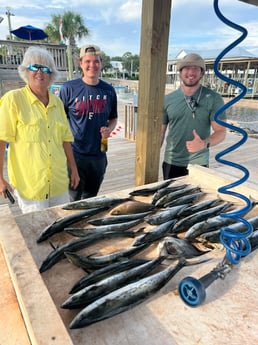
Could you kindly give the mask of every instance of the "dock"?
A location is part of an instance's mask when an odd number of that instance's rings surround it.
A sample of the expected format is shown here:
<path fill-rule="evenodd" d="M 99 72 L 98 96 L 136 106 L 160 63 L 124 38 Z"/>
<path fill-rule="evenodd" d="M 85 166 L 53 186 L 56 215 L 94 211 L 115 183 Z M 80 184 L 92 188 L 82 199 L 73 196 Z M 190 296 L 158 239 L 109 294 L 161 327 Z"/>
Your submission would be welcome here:
<path fill-rule="evenodd" d="M 105 177 L 99 193 L 100 196 L 127 190 L 132 190 L 135 186 L 135 154 L 136 144 L 134 140 L 129 140 L 125 138 L 124 118 L 123 119 L 124 104 L 119 104 L 119 123 L 108 143 L 108 165 Z M 31 344 L 20 308 L 12 282 L 4 253 L 0 245 L 0 268 L 2 273 L 2 277 L 0 286 L 2 291 L 4 291 L 4 297 L 0 305 L 5 312 L 0 317 L 0 344 L 11 345 L 16 344 L 23 345 L 27 345 Z M 236 150 L 225 157 L 229 160 L 234 162 L 243 166 L 248 170 L 250 175 L 248 179 L 244 184 L 249 191 L 253 191 L 253 196 L 258 195 L 258 160 L 255 154 L 257 151 L 258 140 L 252 137 L 248 137 L 248 140 Z M 224 179 L 232 181 L 236 181 L 243 177 L 243 173 L 235 168 L 226 166 L 218 162 L 215 158 L 216 154 L 237 143 L 241 138 L 237 133 L 228 132 L 224 142 L 210 149 L 210 169 L 207 169 L 207 174 L 212 176 L 210 187 L 215 190 L 219 187 L 214 181 L 224 181 Z M 0 198 L 0 212 L 3 217 L 2 219 L 5 225 L 5 217 L 13 219 L 4 229 L 7 237 L 12 228 L 17 226 L 14 220 L 25 219 L 16 203 L 12 205 L 5 199 Z M 55 324 L 59 325 L 59 331 L 58 336 L 65 337 L 61 342 L 63 344 L 71 344 L 69 339 L 66 339 L 66 330 L 63 328 L 63 324 L 58 320 L 59 316 L 55 314 Z M 164 146 L 162 146 L 160 156 L 160 167 L 158 180 L 162 181 L 162 172 L 161 168 L 164 150 Z M 253 343 L 258 339 L 251 331 L 249 343 Z M 35 223 L 36 219 L 29 217 L 28 229 Z M 167 340 L 167 344 L 176 344 L 170 334 Z M 239 345 L 243 341 L 240 339 L 233 344 Z M 180 300 L 177 300 L 178 308 L 182 308 Z M 50 307 L 51 319 L 53 322 L 53 314 Z M 13 245 L 16 246 L 17 240 L 13 240 Z M 255 320 L 255 311 L 252 309 L 253 316 Z M 5 176 L 7 176 L 6 165 L 5 166 Z M 199 176 L 195 176 L 202 181 L 203 179 Z M 225 344 L 221 338 L 220 344 Z M 223 286 L 225 291 L 227 282 Z M 109 344 L 118 344 L 113 341 Z M 123 344 L 132 344 L 128 341 Z M 36 268 L 35 274 L 38 275 Z M 33 280 L 30 275 L 30 281 Z M 246 279 L 245 275 L 242 280 Z M 16 331 L 12 332 L 15 327 Z M 44 216 L 41 221 L 43 222 Z"/>
<path fill-rule="evenodd" d="M 136 141 L 125 139 L 124 103 L 119 103 L 118 107 L 119 115 L 119 119 L 118 124 L 108 143 L 108 150 L 107 154 L 108 160 L 108 165 L 104 180 L 100 189 L 99 195 L 105 195 L 114 192 L 135 187 L 135 159 Z M 245 185 L 250 188 L 258 189 L 258 160 L 256 155 L 258 144 L 258 140 L 250 135 L 247 141 L 236 150 L 224 157 L 226 159 L 243 166 L 249 171 L 250 175 Z M 236 133 L 228 132 L 225 140 L 220 144 L 210 149 L 210 168 L 214 170 L 218 175 L 229 179 L 235 181 L 243 177 L 243 173 L 237 169 L 225 165 L 218 162 L 215 158 L 216 154 L 221 152 L 238 142 L 242 137 Z M 164 143 L 160 153 L 159 177 L 158 181 L 162 181 L 162 164 L 164 152 Z M 17 204 L 11 205 L 9 205 L 14 216 L 21 214 Z M 8 200 L 1 198 L 0 204 L 8 204 Z M 7 176 L 6 165 L 5 163 L 5 176 Z"/>

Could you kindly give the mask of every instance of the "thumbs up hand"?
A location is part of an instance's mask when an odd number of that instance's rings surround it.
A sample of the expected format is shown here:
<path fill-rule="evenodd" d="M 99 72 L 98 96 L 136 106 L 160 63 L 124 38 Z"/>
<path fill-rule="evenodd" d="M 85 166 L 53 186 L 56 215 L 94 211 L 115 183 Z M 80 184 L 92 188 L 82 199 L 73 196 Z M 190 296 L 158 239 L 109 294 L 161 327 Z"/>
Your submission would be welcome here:
<path fill-rule="evenodd" d="M 197 130 L 193 130 L 193 140 L 189 141 L 186 141 L 186 146 L 188 151 L 191 153 L 197 152 L 205 148 L 206 147 L 206 143 L 205 140 L 202 140 L 196 131 Z"/>

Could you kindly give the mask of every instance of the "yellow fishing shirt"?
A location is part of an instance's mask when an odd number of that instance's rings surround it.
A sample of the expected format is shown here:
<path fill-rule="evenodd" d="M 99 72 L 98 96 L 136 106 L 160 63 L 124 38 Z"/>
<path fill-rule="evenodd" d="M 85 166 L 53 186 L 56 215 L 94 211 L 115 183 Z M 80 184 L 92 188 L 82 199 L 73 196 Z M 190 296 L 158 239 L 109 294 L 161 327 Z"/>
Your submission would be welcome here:
<path fill-rule="evenodd" d="M 43 200 L 63 193 L 67 191 L 69 182 L 67 168 L 67 161 L 63 146 L 63 142 L 72 142 L 73 138 L 64 109 L 62 101 L 55 95 L 49 93 L 49 103 L 46 108 L 31 91 L 27 84 L 25 87 L 7 92 L 0 100 L 0 140 L 9 142 L 8 157 L 8 172 L 9 180 L 13 187 L 16 188 L 22 197 L 29 200 Z"/>

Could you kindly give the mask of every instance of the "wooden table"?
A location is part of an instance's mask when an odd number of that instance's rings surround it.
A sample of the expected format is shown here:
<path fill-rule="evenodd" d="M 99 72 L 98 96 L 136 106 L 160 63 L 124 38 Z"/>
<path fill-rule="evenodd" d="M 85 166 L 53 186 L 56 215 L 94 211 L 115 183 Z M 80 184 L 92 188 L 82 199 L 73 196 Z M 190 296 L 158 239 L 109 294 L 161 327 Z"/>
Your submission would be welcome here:
<path fill-rule="evenodd" d="M 51 251 L 48 241 L 39 245 L 35 243 L 36 239 L 43 228 L 57 218 L 70 212 L 58 208 L 48 209 L 43 212 L 36 212 L 12 218 L 7 206 L 1 209 L 1 220 L 0 235 L 11 278 L 28 333 L 29 338 L 32 344 L 50 345 L 86 344 L 109 345 L 133 345 L 137 344 L 150 345 L 215 345 L 219 344 L 246 345 L 258 343 L 258 331 L 257 327 L 258 309 L 257 251 L 242 259 L 241 263 L 235 266 L 228 276 L 224 280 L 218 279 L 208 288 L 205 303 L 197 308 L 191 308 L 184 304 L 178 295 L 177 288 L 182 278 L 189 275 L 199 278 L 214 268 L 224 255 L 221 249 L 213 251 L 213 260 L 201 265 L 183 268 L 165 287 L 148 301 L 128 311 L 111 318 L 78 330 L 69 330 L 68 325 L 77 311 L 60 309 L 61 303 L 67 298 L 69 289 L 83 275 L 81 270 L 71 265 L 65 260 L 57 264 L 48 271 L 40 274 L 38 269 L 46 255 Z M 216 177 L 211 170 L 198 167 L 190 169 L 190 176 L 185 179 L 194 184 L 198 184 L 209 193 L 216 193 L 216 188 L 228 182 L 224 179 Z M 238 187 L 239 191 L 258 199 L 258 191 Z M 61 234 L 55 236 L 52 240 L 56 244 L 65 238 Z M 119 245 L 115 244 L 104 249 L 109 251 Z M 128 195 L 128 190 L 113 195 Z M 90 250 L 102 251 L 101 245 Z M 3 316 L 8 311 L 7 305 L 3 305 L 4 311 Z M 146 255 L 157 255 L 156 250 Z M 0 341 L 0 345 L 5 345 L 10 343 Z M 17 304 L 13 309 L 18 310 Z M 258 213 L 256 208 L 253 212 Z"/>

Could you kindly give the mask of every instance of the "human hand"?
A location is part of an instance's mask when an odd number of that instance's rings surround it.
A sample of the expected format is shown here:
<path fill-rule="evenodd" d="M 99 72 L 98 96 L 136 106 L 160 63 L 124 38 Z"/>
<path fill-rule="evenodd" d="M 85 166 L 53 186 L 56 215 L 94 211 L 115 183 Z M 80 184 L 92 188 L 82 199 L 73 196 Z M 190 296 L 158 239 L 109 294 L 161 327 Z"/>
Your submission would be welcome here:
<path fill-rule="evenodd" d="M 13 191 L 13 189 L 9 183 L 4 179 L 0 179 L 0 194 L 5 200 L 8 197 L 6 191 L 8 190 L 11 194 Z"/>
<path fill-rule="evenodd" d="M 108 138 L 110 135 L 111 134 L 110 131 L 109 127 L 106 127 L 104 126 L 100 128 L 101 137 L 104 138 Z"/>
<path fill-rule="evenodd" d="M 70 185 L 72 189 L 76 189 L 78 187 L 80 179 L 77 168 L 73 168 L 75 169 L 71 169 L 70 181 Z"/>
<path fill-rule="evenodd" d="M 189 141 L 186 141 L 186 146 L 188 151 L 191 153 L 197 152 L 205 148 L 206 144 L 204 140 L 202 140 L 196 131 L 197 130 L 193 130 L 193 140 Z"/>

